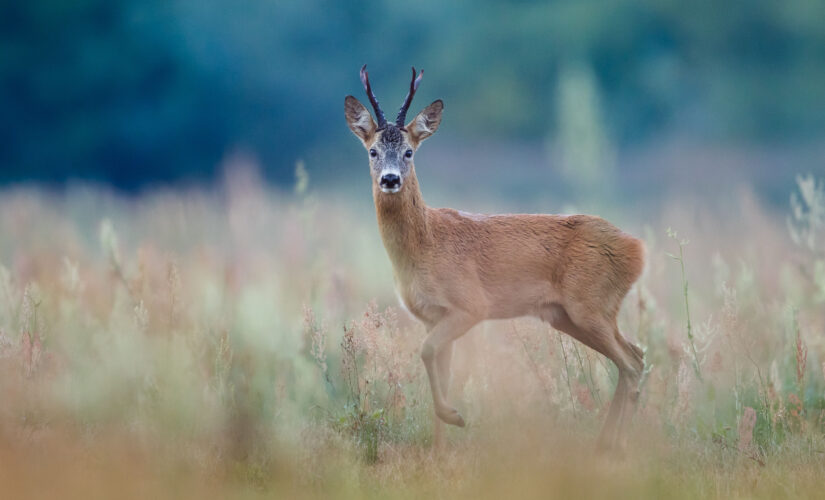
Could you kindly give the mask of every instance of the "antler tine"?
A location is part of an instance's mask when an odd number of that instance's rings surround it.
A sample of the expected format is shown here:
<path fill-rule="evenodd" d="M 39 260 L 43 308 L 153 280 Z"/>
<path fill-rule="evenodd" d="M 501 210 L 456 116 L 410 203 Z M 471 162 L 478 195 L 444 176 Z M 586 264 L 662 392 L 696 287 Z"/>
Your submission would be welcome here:
<path fill-rule="evenodd" d="M 372 92 L 368 77 L 368 73 L 366 70 L 367 65 L 365 63 L 360 71 L 360 77 L 366 92 L 375 112 L 378 123 L 378 129 L 386 127 L 387 123 L 386 119 L 373 92 Z"/>
<path fill-rule="evenodd" d="M 423 68 L 416 78 L 416 71 L 414 67 L 412 67 L 412 76 L 409 93 L 407 95 L 403 104 L 398 113 L 396 120 L 396 126 L 403 128 L 405 124 L 406 115 L 414 95 L 423 77 Z"/>

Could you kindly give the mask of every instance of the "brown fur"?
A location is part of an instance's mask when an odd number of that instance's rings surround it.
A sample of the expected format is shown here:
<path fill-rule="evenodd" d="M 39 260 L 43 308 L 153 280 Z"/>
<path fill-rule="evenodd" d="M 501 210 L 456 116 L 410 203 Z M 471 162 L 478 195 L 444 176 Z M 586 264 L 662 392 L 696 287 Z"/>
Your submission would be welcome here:
<path fill-rule="evenodd" d="M 427 327 L 429 333 L 422 348 L 422 356 L 429 376 L 437 417 L 448 423 L 464 426 L 463 418 L 445 402 L 449 383 L 452 342 L 481 320 L 511 318 L 529 315 L 539 317 L 611 359 L 619 369 L 619 381 L 600 440 L 603 447 L 618 445 L 628 410 L 635 401 L 643 366 L 643 352 L 624 338 L 617 328 L 616 318 L 623 299 L 644 268 L 644 247 L 641 241 L 626 234 L 599 217 L 584 215 L 475 215 L 444 208 L 429 208 L 423 201 L 412 161 L 401 191 L 391 194 L 383 192 L 373 175 L 373 193 L 380 233 L 393 266 L 399 296 L 406 308 Z M 439 126 L 443 104 L 436 100 L 402 130 L 410 146 L 415 148 Z M 346 118 L 368 150 L 380 141 L 381 130 L 372 129 L 348 97 Z"/>

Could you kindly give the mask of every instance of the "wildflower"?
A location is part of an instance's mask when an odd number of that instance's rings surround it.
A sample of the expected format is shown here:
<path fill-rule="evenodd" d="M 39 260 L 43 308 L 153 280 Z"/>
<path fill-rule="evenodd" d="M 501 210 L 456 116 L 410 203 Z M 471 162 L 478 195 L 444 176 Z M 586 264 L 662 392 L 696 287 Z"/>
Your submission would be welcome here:
<path fill-rule="evenodd" d="M 807 355 L 808 351 L 807 347 L 801 339 L 800 330 L 796 324 L 796 339 L 795 343 L 796 353 L 797 381 L 798 385 L 802 388 L 802 384 L 807 362 Z M 795 324 L 796 320 L 794 320 Z"/>
<path fill-rule="evenodd" d="M 751 447 L 754 429 L 757 417 L 755 410 L 751 407 L 745 407 L 743 414 L 740 418 L 739 425 L 739 450 L 744 453 L 747 453 Z"/>
<path fill-rule="evenodd" d="M 791 428 L 801 432 L 804 427 L 804 415 L 803 417 L 804 406 L 803 402 L 796 394 L 792 393 L 788 396 L 788 411 Z"/>

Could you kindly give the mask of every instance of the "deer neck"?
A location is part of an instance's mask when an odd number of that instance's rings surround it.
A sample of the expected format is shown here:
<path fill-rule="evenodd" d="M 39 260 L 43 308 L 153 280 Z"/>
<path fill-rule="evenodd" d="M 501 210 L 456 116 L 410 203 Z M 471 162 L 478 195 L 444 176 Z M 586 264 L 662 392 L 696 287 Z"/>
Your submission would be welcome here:
<path fill-rule="evenodd" d="M 391 260 L 396 273 L 405 274 L 414 269 L 424 249 L 429 244 L 429 235 L 426 218 L 426 209 L 414 170 L 412 170 L 405 181 L 402 189 L 399 193 L 391 194 L 383 193 L 374 182 L 373 191 L 379 229 L 383 242 Z"/>

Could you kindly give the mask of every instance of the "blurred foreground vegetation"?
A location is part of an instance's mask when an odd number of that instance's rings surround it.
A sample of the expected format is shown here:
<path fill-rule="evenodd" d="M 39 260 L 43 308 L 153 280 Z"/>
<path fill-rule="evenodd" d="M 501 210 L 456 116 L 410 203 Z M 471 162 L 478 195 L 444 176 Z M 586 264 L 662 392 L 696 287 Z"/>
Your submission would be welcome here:
<path fill-rule="evenodd" d="M 650 266 L 625 303 L 620 320 L 621 329 L 647 349 L 648 371 L 625 459 L 596 457 L 591 450 L 615 383 L 615 369 L 599 355 L 533 319 L 486 323 L 458 341 L 452 399 L 470 422 L 467 429 L 449 429 L 449 447 L 440 455 L 430 451 L 431 400 L 418 350 L 424 331 L 396 307 L 389 269 L 370 208 L 314 190 L 302 172 L 295 193 L 263 187 L 254 170 L 240 166 L 214 191 L 155 191 L 127 199 L 101 189 L 77 187 L 58 197 L 34 188 L 0 192 L 0 491 L 9 499 L 31 496 L 146 498 L 263 497 L 549 497 L 814 497 L 821 495 L 825 448 L 825 233 L 825 185 L 812 177 L 800 177 L 788 208 L 778 215 L 747 194 L 731 195 L 724 211 L 709 208 L 701 199 L 674 199 L 651 211 L 612 209 L 610 218 L 647 241 Z"/>

